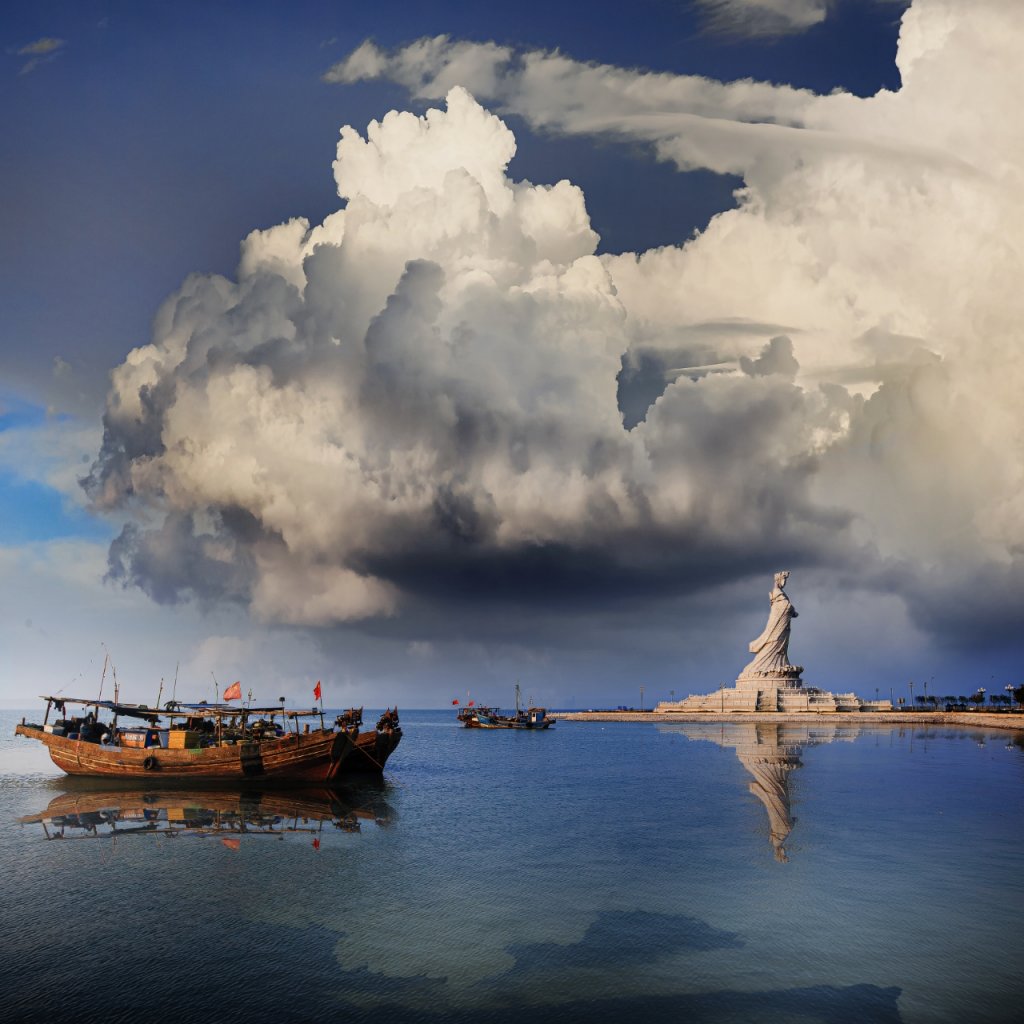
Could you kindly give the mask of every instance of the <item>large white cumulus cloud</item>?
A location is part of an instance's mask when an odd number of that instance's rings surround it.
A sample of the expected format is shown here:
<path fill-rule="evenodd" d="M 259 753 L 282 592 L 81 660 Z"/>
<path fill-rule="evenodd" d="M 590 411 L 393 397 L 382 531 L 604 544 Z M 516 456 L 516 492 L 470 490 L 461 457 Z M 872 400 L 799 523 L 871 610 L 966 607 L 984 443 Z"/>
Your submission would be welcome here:
<path fill-rule="evenodd" d="M 635 516 L 622 468 L 633 460 L 635 444 L 622 433 L 616 405 L 616 375 L 626 343 L 623 311 L 599 259 L 580 191 L 566 182 L 550 187 L 511 183 L 504 172 L 516 146 L 509 130 L 461 89 L 452 90 L 446 111 L 432 110 L 423 118 L 393 112 L 363 138 L 346 127 L 338 147 L 337 183 L 347 206 L 315 229 L 298 220 L 252 236 L 244 243 L 238 282 L 195 276 L 161 310 L 152 345 L 136 350 L 114 374 L 103 453 L 89 484 L 96 502 L 107 509 L 131 502 L 168 515 L 152 529 L 131 526 L 112 549 L 114 569 L 167 599 L 189 590 L 238 597 L 269 619 L 318 623 L 392 612 L 397 598 L 396 585 L 373 570 L 375 562 L 413 551 L 432 553 L 440 539 L 472 549 L 563 540 L 568 526 L 583 534 L 595 508 L 619 521 Z"/>
<path fill-rule="evenodd" d="M 390 114 L 365 134 L 343 129 L 334 171 L 345 206 L 315 227 L 299 219 L 247 238 L 236 281 L 195 276 L 160 311 L 152 341 L 115 370 L 102 451 L 87 484 L 96 504 L 134 514 L 110 555 L 113 573 L 168 601 L 188 594 L 241 600 L 266 620 L 315 624 L 400 613 L 407 598 L 526 591 L 543 596 L 695 586 L 778 565 L 825 564 L 856 586 L 898 589 L 924 624 L 947 631 L 963 620 L 962 581 L 984 579 L 995 609 L 1024 590 L 1020 528 L 1024 507 L 1021 332 L 1022 138 L 1014 131 L 1024 31 L 1010 4 L 928 0 L 905 14 L 900 44 L 901 90 L 869 98 L 624 71 L 488 45 L 429 40 L 388 55 L 367 43 L 327 76 L 336 82 L 387 74 L 427 97 L 446 95 L 446 109 Z M 718 215 L 697 239 L 651 252 L 597 257 L 582 194 L 568 182 L 539 187 L 507 177 L 515 142 L 507 127 L 460 86 L 551 131 L 612 133 L 651 141 L 665 159 L 744 175 L 738 208 Z M 642 365 L 661 381 L 635 415 L 623 416 L 623 384 Z"/>

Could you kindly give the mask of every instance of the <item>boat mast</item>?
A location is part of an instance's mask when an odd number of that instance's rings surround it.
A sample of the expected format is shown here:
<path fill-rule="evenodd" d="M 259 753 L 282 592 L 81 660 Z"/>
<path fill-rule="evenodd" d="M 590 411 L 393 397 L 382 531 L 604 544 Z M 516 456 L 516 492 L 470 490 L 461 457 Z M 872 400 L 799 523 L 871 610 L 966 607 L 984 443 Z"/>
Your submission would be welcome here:
<path fill-rule="evenodd" d="M 102 700 L 102 694 L 106 671 L 109 660 L 109 652 L 107 652 L 105 647 L 105 657 L 101 677 L 99 689 L 98 699 Z"/>
<path fill-rule="evenodd" d="M 112 674 L 114 690 L 114 704 L 119 706 L 119 686 L 116 674 L 116 666 L 110 658 L 110 666 Z M 112 720 L 111 732 L 116 729 L 118 722 L 118 712 L 115 710 Z"/>

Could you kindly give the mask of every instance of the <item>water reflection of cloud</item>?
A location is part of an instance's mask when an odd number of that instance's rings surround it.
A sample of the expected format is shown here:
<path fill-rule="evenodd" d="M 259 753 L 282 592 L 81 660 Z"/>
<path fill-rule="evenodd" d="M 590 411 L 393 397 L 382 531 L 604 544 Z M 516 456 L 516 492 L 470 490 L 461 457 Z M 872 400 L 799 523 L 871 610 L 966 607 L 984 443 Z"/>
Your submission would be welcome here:
<path fill-rule="evenodd" d="M 903 1024 L 898 1002 L 902 989 L 865 984 L 845 986 L 817 986 L 759 991 L 724 990 L 715 992 L 662 995 L 633 994 L 615 998 L 557 1001 L 557 987 L 542 994 L 550 1000 L 540 1004 L 527 997 L 538 993 L 524 993 L 516 1000 L 488 1003 L 486 1008 L 425 1010 L 379 1004 L 371 1014 L 346 1017 L 349 1024 L 385 1020 L 392 1024 L 500 1024 L 519 1024 L 526 1018 L 533 1024 L 617 1024 L 629 1020 L 642 1020 L 646 1024 L 679 1024 L 682 1020 L 707 1024 L 774 1024 L 797 1021 L 807 1024 Z"/>
<path fill-rule="evenodd" d="M 747 991 L 732 989 L 668 992 L 645 991 L 641 980 L 631 984 L 629 970 L 641 971 L 656 960 L 676 954 L 700 953 L 743 948 L 746 943 L 738 933 L 722 930 L 694 917 L 636 910 L 622 913 L 601 912 L 576 943 L 543 942 L 512 944 L 505 948 L 516 959 L 508 971 L 462 986 L 460 977 L 389 976 L 365 968 L 340 969 L 334 979 L 348 1024 L 385 1020 L 392 1024 L 517 1024 L 526 1018 L 533 1024 L 613 1024 L 633 1018 L 649 1024 L 677 1024 L 681 1021 L 697 1021 L 703 1024 L 768 1024 L 799 1020 L 808 1024 L 903 1024 L 898 1004 L 902 989 L 863 983 L 844 986 L 826 985 Z M 600 988 L 580 983 L 580 978 L 604 975 L 612 984 Z M 475 949 L 464 949 L 467 966 L 477 958 Z"/>
<path fill-rule="evenodd" d="M 648 964 L 659 957 L 683 950 L 709 950 L 740 947 L 744 944 L 735 933 L 724 931 L 696 918 L 635 910 L 623 913 L 608 911 L 600 913 L 587 929 L 580 941 L 570 944 L 547 942 L 513 945 L 507 949 L 515 958 L 515 964 L 509 973 L 525 973 L 584 967 L 593 968 L 612 967 L 619 968 Z"/>
<path fill-rule="evenodd" d="M 365 967 L 342 971 L 333 979 L 336 986 L 340 980 L 343 998 L 348 1004 L 347 1011 L 377 1004 L 382 1000 L 392 1000 L 402 1005 L 381 1016 L 379 1021 L 393 1021 L 412 1014 L 411 1006 L 434 1006 L 443 1004 L 448 987 L 448 977 L 435 978 L 424 975 L 404 976 L 393 976 L 374 971 Z"/>

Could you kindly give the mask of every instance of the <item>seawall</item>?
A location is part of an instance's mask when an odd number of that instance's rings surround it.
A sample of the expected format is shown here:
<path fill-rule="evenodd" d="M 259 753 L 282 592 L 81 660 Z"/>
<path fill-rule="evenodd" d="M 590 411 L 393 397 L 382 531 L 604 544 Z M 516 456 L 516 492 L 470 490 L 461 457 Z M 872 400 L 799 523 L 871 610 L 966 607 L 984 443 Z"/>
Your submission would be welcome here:
<path fill-rule="evenodd" d="M 701 723 L 756 722 L 773 724 L 788 723 L 808 724 L 818 722 L 863 726 L 890 724 L 912 727 L 945 726 L 957 726 L 1024 731 L 1024 713 L 918 712 L 805 712 L 790 713 L 770 712 L 711 712 L 685 713 L 667 712 L 574 711 L 550 713 L 559 721 L 606 722 Z"/>

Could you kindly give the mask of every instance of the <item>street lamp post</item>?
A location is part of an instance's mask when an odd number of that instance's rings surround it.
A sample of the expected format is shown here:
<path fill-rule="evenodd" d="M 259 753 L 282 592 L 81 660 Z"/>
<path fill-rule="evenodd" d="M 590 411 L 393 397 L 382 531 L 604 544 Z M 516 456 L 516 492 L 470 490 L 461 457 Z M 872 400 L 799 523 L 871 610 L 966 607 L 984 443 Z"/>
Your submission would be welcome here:
<path fill-rule="evenodd" d="M 1013 688 L 1012 684 L 1007 684 L 1004 688 L 1007 692 L 1007 696 L 1009 708 L 1012 712 L 1013 700 Z"/>
<path fill-rule="evenodd" d="M 979 687 L 977 692 L 979 696 L 979 701 L 976 703 L 980 711 L 984 703 L 986 690 L 984 687 Z"/>
<path fill-rule="evenodd" d="M 913 680 L 909 681 L 910 699 L 910 708 L 913 712 Z"/>

